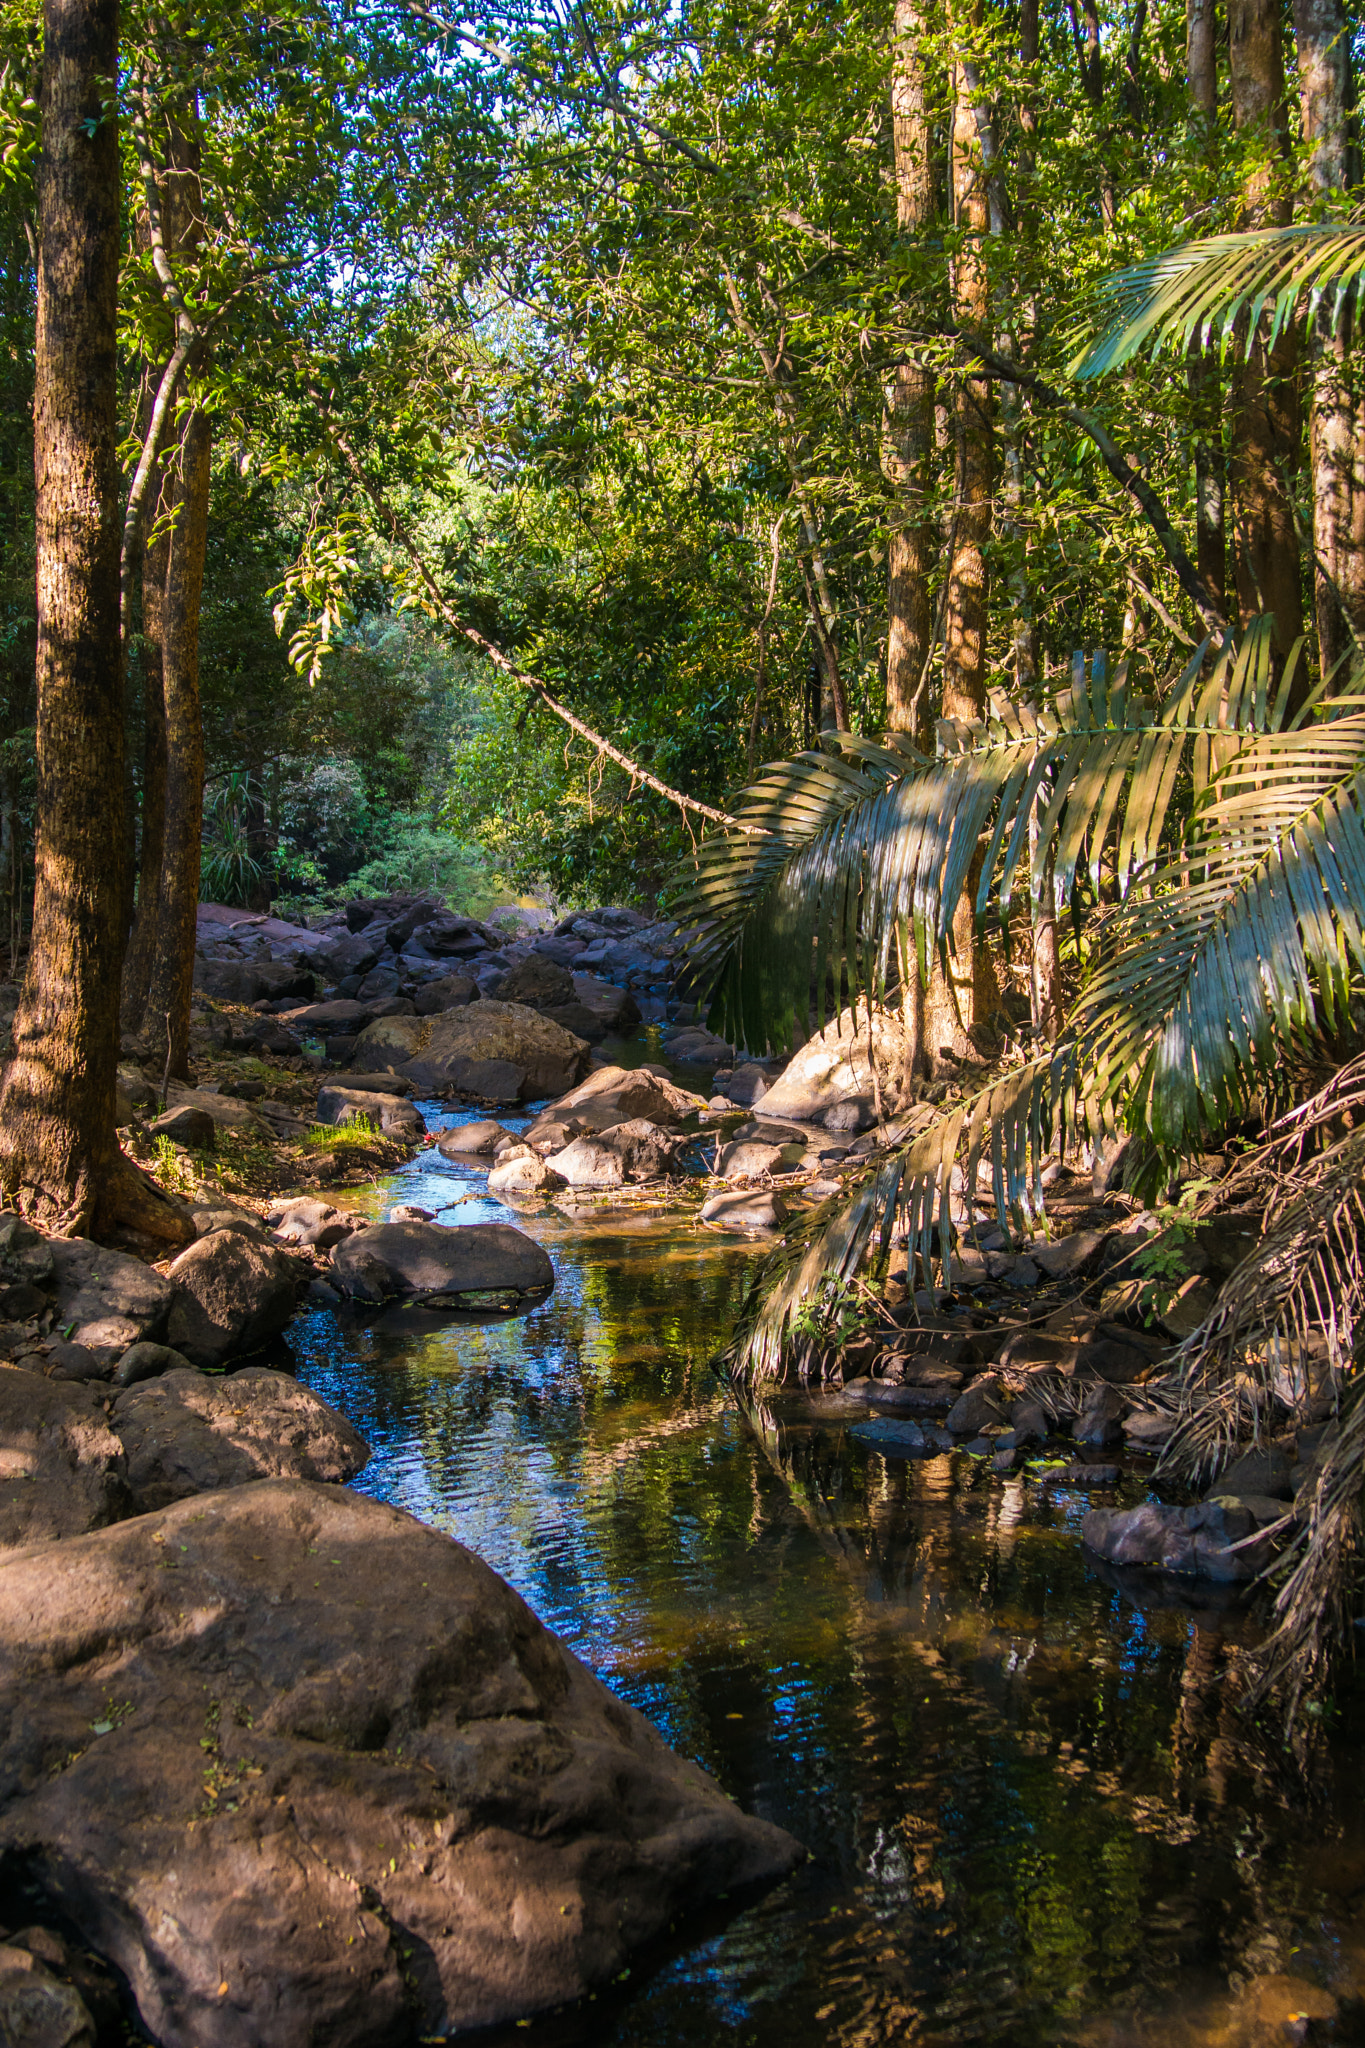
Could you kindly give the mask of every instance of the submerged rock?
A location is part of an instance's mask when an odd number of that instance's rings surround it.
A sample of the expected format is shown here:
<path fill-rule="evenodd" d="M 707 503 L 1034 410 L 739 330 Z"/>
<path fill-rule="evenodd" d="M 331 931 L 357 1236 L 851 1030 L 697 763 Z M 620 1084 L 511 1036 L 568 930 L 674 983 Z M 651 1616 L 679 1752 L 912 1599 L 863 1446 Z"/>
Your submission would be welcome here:
<path fill-rule="evenodd" d="M 497 1576 L 456 1543 L 384 1504 L 302 1481 L 274 1481 L 212 1494 L 0 1566 L 0 1851 L 22 1851 L 26 1880 L 126 1976 L 143 2025 L 157 2040 L 226 2048 L 371 2048 L 503 2022 L 570 2000 L 621 1972 L 633 1948 L 710 1898 L 790 1871 L 801 1851 L 783 1830 L 744 1815 L 697 1767 L 670 1752 L 645 1720 L 596 1681 Z"/>
<path fill-rule="evenodd" d="M 1259 1522 L 1251 1511 L 1232 1501 L 1209 1501 L 1185 1508 L 1148 1503 L 1129 1509 L 1091 1509 L 1082 1520 L 1082 1539 L 1088 1547 L 1109 1562 L 1119 1565 L 1148 1565 L 1176 1574 L 1202 1576 L 1226 1582 L 1254 1579 L 1274 1555 L 1272 1542 L 1258 1536 Z"/>
<path fill-rule="evenodd" d="M 458 1225 L 390 1223 L 359 1231 L 332 1250 L 331 1265 L 334 1282 L 343 1295 L 362 1302 L 377 1303 L 400 1297 L 418 1298 L 431 1307 L 529 1306 L 551 1293 L 555 1276 L 548 1256 L 535 1241 L 509 1224 Z"/>
<path fill-rule="evenodd" d="M 187 1496 L 268 1478 L 300 1478 L 339 1484 L 355 1476 L 367 1462 L 370 1447 L 352 1426 L 317 1395 L 286 1374 L 260 1367 L 249 1367 L 229 1377 L 211 1379 L 191 1368 L 177 1369 L 119 1395 L 110 1422 L 126 1453 L 128 1483 L 138 1513 L 159 1509 Z"/>

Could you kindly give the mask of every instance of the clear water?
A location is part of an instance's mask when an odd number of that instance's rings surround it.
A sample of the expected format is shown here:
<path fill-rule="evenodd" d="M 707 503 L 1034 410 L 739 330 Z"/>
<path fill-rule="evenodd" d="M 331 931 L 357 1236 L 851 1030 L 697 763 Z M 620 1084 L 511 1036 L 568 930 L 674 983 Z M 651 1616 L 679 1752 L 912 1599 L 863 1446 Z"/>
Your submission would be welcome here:
<path fill-rule="evenodd" d="M 1096 1572 L 1078 1546 L 1083 1496 L 990 1476 L 965 1456 L 893 1462 L 790 1410 L 743 1419 L 709 1367 L 757 1250 L 661 1213 L 568 1218 L 548 1205 L 510 1212 L 484 1194 L 482 1174 L 429 1150 L 389 1181 L 348 1198 L 382 1216 L 398 1201 L 447 1210 L 444 1221 L 514 1220 L 545 1243 L 558 1269 L 554 1296 L 526 1318 L 479 1323 L 394 1311 L 367 1325 L 323 1311 L 295 1325 L 301 1376 L 354 1421 L 374 1447 L 361 1487 L 449 1531 L 497 1568 L 600 1676 L 747 1807 L 790 1828 L 810 1852 L 799 1874 L 755 1903 L 714 1912 L 595 2001 L 490 2038 L 657 2048 L 724 2041 L 748 2048 L 880 2048 L 880 2044 L 1221 2048 L 1297 2036 L 1249 2030 L 1246 1982 L 1285 1973 L 1351 1998 L 1365 1964 L 1365 1852 L 1358 1745 L 1338 1738 L 1320 1804 L 1290 1788 L 1241 1722 L 1220 1673 L 1249 1624 L 1235 1612 L 1144 1604 Z M 1348 2005 L 1335 2039 L 1360 2040 Z M 433 1125 L 468 1120 L 430 1108 Z"/>

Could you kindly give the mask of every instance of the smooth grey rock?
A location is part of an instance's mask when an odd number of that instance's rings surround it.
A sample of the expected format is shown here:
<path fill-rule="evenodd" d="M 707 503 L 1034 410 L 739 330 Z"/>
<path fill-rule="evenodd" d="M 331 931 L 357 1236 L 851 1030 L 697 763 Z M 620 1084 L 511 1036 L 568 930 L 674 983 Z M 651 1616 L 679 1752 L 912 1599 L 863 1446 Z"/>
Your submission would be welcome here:
<path fill-rule="evenodd" d="M 783 1831 L 749 1817 L 588 1672 L 488 1568 L 450 1539 L 390 1507 L 341 1488 L 280 1479 L 202 1496 L 0 1566 L 0 1856 L 21 1854 L 28 1881 L 74 1906 L 89 1943 L 122 1972 L 150 2037 L 191 2048 L 387 2048 L 422 2037 L 458 2035 L 566 2004 L 620 1976 L 634 1949 L 713 1898 L 789 1872 L 801 1852 Z"/>
<path fill-rule="evenodd" d="M 493 1153 L 498 1144 L 512 1135 L 502 1124 L 492 1119 L 483 1118 L 472 1122 L 452 1127 L 440 1133 L 437 1139 L 437 1148 L 445 1157 L 462 1158 L 473 1158 Z"/>
<path fill-rule="evenodd" d="M 573 1089 L 545 1107 L 526 1132 L 526 1141 L 535 1147 L 542 1134 L 567 1125 L 582 1131 L 601 1132 L 631 1121 L 644 1120 L 659 1128 L 672 1128 L 703 1106 L 702 1099 L 648 1067 L 628 1069 L 610 1065 L 598 1068 Z"/>
<path fill-rule="evenodd" d="M 540 1244 L 508 1224 L 451 1226 L 432 1224 L 384 1224 L 357 1232 L 333 1249 L 330 1266 L 335 1284 L 346 1297 L 372 1303 L 408 1296 L 436 1306 L 479 1307 L 484 1296 L 510 1297 L 528 1305 L 547 1296 L 554 1284 L 553 1266 Z"/>
<path fill-rule="evenodd" d="M 518 1146 L 502 1155 L 490 1170 L 487 1185 L 490 1194 L 529 1194 L 565 1185 L 562 1178 L 529 1146 Z"/>
<path fill-rule="evenodd" d="M 166 1340 L 196 1367 L 220 1366 L 232 1358 L 251 1354 L 280 1332 L 292 1314 L 301 1285 L 299 1269 L 281 1251 L 234 1231 L 218 1231 L 188 1247 L 169 1269 L 176 1292 L 166 1323 Z"/>
<path fill-rule="evenodd" d="M 1053 1279 L 1074 1278 L 1096 1259 L 1105 1241 L 1106 1233 L 1101 1231 L 1078 1231 L 1053 1242 L 1034 1240 L 1027 1247 L 1028 1254 L 1042 1271 Z"/>
<path fill-rule="evenodd" d="M 469 977 L 461 975 L 446 975 L 427 982 L 419 991 L 415 998 L 415 1008 L 418 1016 L 436 1015 L 451 1009 L 463 1007 L 479 999 L 480 990 L 477 983 Z"/>

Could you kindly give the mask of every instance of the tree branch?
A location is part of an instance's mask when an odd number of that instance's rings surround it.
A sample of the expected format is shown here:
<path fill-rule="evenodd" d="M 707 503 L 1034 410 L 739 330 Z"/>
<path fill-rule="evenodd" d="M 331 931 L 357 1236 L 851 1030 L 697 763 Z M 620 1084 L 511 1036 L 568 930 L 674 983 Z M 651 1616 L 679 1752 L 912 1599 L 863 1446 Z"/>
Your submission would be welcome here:
<path fill-rule="evenodd" d="M 409 529 L 365 469 L 343 429 L 330 417 L 326 397 L 311 383 L 307 388 L 321 415 L 330 438 L 392 539 L 407 555 L 425 587 L 433 607 L 449 630 L 479 649 L 504 676 L 530 692 L 531 696 L 602 754 L 622 767 L 634 782 L 640 782 L 680 808 L 732 829 L 755 830 L 730 814 L 693 798 L 670 786 L 585 723 L 554 697 L 543 680 L 520 668 L 478 630 L 460 618 L 443 593 Z"/>

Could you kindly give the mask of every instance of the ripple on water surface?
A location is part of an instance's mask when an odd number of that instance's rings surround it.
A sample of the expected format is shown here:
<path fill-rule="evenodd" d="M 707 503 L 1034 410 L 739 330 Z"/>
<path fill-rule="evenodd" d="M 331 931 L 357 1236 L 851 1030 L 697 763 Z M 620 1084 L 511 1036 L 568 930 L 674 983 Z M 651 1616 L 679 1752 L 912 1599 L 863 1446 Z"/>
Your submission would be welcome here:
<path fill-rule="evenodd" d="M 740 1913 L 687 1931 L 687 1949 L 640 1964 L 613 1993 L 505 2039 L 654 2048 L 732 2040 L 749 2048 L 878 2048 L 884 2043 L 1083 2044 L 1083 2048 L 1250 2048 L 1244 1982 L 1280 1975 L 1333 1985 L 1345 1999 L 1365 1970 L 1365 1926 L 1350 1908 L 1365 1892 L 1358 1759 L 1342 1740 L 1331 1807 L 1315 1814 L 1289 1802 L 1247 1740 L 1220 1676 L 1244 1626 L 1234 1612 L 1139 1605 L 1085 1562 L 1077 1534 L 1082 1498 L 991 1478 L 963 1456 L 899 1463 L 774 1408 L 743 1421 L 707 1364 L 728 1327 L 756 1249 L 658 1214 L 569 1218 L 548 1205 L 510 1213 L 555 1259 L 555 1294 L 525 1318 L 474 1323 L 394 1311 L 368 1323 L 320 1312 L 295 1325 L 301 1376 L 352 1419 L 374 1448 L 360 1486 L 453 1533 L 504 1575 L 597 1673 L 748 1808 L 787 1826 L 811 1851 L 799 1876 Z M 483 1191 L 483 1172 L 427 1152 L 355 1206 L 414 1202 L 459 1223 L 509 1218 Z M 431 1124 L 469 1120 L 428 1107 Z"/>

